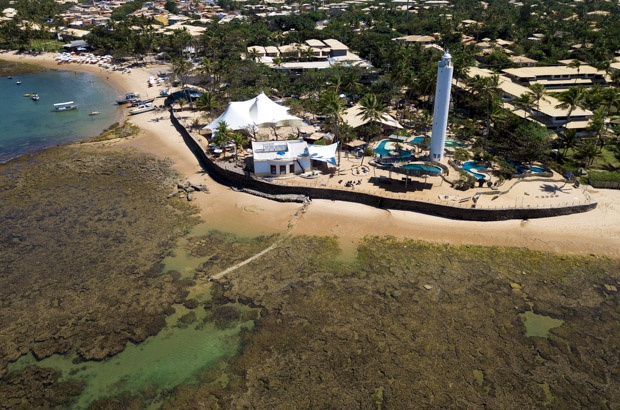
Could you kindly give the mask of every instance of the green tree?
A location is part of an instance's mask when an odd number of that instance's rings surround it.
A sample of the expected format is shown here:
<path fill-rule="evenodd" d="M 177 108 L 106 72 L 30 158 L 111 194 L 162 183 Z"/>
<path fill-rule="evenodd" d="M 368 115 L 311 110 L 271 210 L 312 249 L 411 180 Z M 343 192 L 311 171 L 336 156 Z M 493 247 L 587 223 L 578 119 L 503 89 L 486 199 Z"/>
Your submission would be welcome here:
<path fill-rule="evenodd" d="M 576 153 L 579 158 L 583 159 L 586 167 L 590 167 L 596 159 L 600 154 L 595 140 L 591 139 L 584 139 L 578 144 L 576 149 Z"/>
<path fill-rule="evenodd" d="M 380 122 L 386 118 L 386 106 L 380 102 L 375 94 L 369 93 L 371 94 L 365 94 L 360 101 L 360 111 L 358 115 L 364 121 L 369 121 L 374 135 L 375 132 L 380 133 Z"/>
<path fill-rule="evenodd" d="M 233 131 L 229 128 L 227 122 L 223 121 L 218 124 L 218 125 L 213 136 L 212 135 L 212 140 L 216 145 L 222 146 L 226 144 L 232 140 L 233 136 Z"/>
<path fill-rule="evenodd" d="M 564 156 L 566 156 L 569 149 L 573 148 L 577 142 L 577 131 L 574 129 L 565 129 L 559 133 L 560 143 L 564 150 L 562 154 Z"/>
<path fill-rule="evenodd" d="M 516 108 L 524 111 L 523 118 L 526 118 L 527 114 L 531 112 L 535 102 L 535 98 L 531 92 L 525 92 L 513 100 L 513 104 Z"/>
<path fill-rule="evenodd" d="M 567 120 L 565 126 L 570 122 L 571 116 L 575 108 L 582 106 L 585 100 L 586 94 L 584 86 L 578 86 L 576 87 L 572 87 L 565 91 L 558 94 L 557 98 L 560 102 L 560 104 L 556 105 L 556 108 L 564 109 L 568 109 L 567 116 Z"/>
<path fill-rule="evenodd" d="M 541 160 L 547 153 L 551 145 L 550 132 L 544 127 L 532 122 L 527 121 L 521 123 L 510 136 L 509 141 L 510 151 L 506 153 L 507 158 L 512 160 L 530 163 L 534 161 Z"/>
<path fill-rule="evenodd" d="M 238 154 L 239 148 L 243 148 L 241 147 L 249 142 L 248 141 L 247 139 L 242 133 L 238 132 L 233 132 L 231 137 L 231 141 L 234 143 L 235 147 L 235 161 L 238 161 Z"/>
<path fill-rule="evenodd" d="M 219 103 L 216 98 L 214 94 L 210 92 L 204 92 L 196 101 L 196 107 L 200 110 L 206 111 L 206 114 L 208 114 L 208 118 L 211 118 L 213 111 L 219 107 Z"/>
<path fill-rule="evenodd" d="M 499 97 L 502 91 L 499 87 L 499 75 L 493 75 L 489 77 L 483 77 L 479 75 L 476 75 L 471 78 L 471 90 L 474 96 L 476 97 L 485 104 L 486 114 L 486 129 L 484 137 L 483 150 L 485 153 L 487 150 L 487 143 L 490 133 L 492 106 L 501 106 L 501 100 Z"/>
<path fill-rule="evenodd" d="M 319 106 L 322 113 L 331 117 L 332 125 L 333 123 L 334 140 L 338 145 L 338 165 L 340 165 L 341 149 L 341 142 L 339 139 L 339 127 L 342 120 L 342 115 L 344 111 L 344 101 L 335 90 L 329 90 L 322 94 L 319 101 Z"/>
<path fill-rule="evenodd" d="M 547 93 L 545 88 L 542 84 L 538 83 L 535 83 L 530 85 L 529 90 L 532 94 L 536 103 L 536 110 L 540 112 L 540 102 L 543 101 L 548 101 L 546 97 Z"/>

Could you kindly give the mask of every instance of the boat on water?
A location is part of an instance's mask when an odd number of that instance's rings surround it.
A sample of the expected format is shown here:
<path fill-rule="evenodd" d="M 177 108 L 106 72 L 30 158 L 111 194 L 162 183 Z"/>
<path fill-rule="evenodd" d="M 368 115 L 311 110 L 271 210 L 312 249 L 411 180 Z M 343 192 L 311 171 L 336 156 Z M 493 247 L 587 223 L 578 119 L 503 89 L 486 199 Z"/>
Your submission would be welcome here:
<path fill-rule="evenodd" d="M 116 101 L 117 104 L 120 105 L 131 103 L 133 103 L 141 98 L 138 92 L 133 92 L 131 93 L 127 93 L 124 98 L 122 98 Z"/>
<path fill-rule="evenodd" d="M 31 99 L 34 101 L 38 101 L 40 98 L 38 94 L 36 93 L 32 94 L 31 95 Z"/>
<path fill-rule="evenodd" d="M 69 102 L 66 102 L 54 104 L 54 110 L 57 111 L 67 111 L 77 109 L 78 106 L 72 101 L 67 101 Z"/>
<path fill-rule="evenodd" d="M 98 115 L 101 113 L 98 111 L 90 111 L 88 115 L 91 116 Z"/>
<path fill-rule="evenodd" d="M 151 103 L 147 103 L 145 104 L 139 105 L 139 106 L 133 109 L 129 110 L 129 115 L 134 115 L 146 112 L 155 110 L 155 105 Z"/>
<path fill-rule="evenodd" d="M 136 107 L 142 105 L 146 105 L 144 104 L 152 103 L 155 99 L 153 98 L 149 98 L 151 99 L 139 99 L 131 103 L 132 108 L 133 107 Z"/>
<path fill-rule="evenodd" d="M 21 85 L 22 83 L 22 82 L 18 80 L 17 82 L 16 80 L 16 84 L 18 85 Z"/>

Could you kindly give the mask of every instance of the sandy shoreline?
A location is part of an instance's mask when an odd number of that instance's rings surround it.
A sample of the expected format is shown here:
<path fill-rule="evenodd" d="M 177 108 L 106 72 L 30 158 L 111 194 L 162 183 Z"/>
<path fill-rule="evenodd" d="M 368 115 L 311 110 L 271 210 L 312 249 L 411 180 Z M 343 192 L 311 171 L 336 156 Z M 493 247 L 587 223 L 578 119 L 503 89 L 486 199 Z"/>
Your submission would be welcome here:
<path fill-rule="evenodd" d="M 168 114 L 151 112 L 133 117 L 129 120 L 145 131 L 137 137 L 118 143 L 119 146 L 135 148 L 159 157 L 172 159 L 178 172 L 194 183 L 205 183 L 210 189 L 209 195 L 198 195 L 195 203 L 200 209 L 201 216 L 210 227 L 248 235 L 291 232 L 302 235 L 334 235 L 340 238 L 341 246 L 348 252 L 353 250 L 358 240 L 368 235 L 389 235 L 442 243 L 469 245 L 521 247 L 537 250 L 574 254 L 591 254 L 620 257 L 620 191 L 610 190 L 590 191 L 598 205 L 594 211 L 581 214 L 523 221 L 476 222 L 453 220 L 404 211 L 389 211 L 352 203 L 321 200 L 314 200 L 305 214 L 298 213 L 299 205 L 279 203 L 236 192 L 214 182 L 204 172 L 168 119 Z M 2 53 L 0 59 L 36 64 L 49 68 L 90 72 L 106 79 L 121 93 L 137 91 L 143 96 L 152 98 L 159 94 L 160 87 L 148 88 L 147 78 L 167 69 L 163 66 L 150 66 L 134 69 L 129 73 L 107 70 L 95 65 L 57 64 L 53 53 L 36 56 Z M 188 112 L 185 115 L 190 122 L 194 115 Z"/>

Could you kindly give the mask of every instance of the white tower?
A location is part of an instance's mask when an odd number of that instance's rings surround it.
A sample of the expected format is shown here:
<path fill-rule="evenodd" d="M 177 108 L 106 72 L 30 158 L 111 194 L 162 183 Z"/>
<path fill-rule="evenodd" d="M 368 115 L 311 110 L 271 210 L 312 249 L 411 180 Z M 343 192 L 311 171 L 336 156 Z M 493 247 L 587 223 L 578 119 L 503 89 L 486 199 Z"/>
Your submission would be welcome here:
<path fill-rule="evenodd" d="M 446 51 L 439 63 L 435 98 L 430 153 L 430 160 L 437 162 L 443 159 L 449 110 L 450 100 L 451 84 L 453 72 L 453 66 L 451 62 L 451 55 Z"/>

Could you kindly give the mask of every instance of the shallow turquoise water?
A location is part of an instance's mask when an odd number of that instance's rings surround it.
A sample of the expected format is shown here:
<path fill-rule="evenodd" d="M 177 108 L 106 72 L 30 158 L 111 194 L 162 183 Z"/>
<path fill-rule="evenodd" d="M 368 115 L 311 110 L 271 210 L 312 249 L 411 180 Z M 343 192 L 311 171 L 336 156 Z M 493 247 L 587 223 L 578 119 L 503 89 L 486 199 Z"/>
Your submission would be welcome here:
<path fill-rule="evenodd" d="M 120 119 L 123 110 L 114 102 L 120 90 L 115 90 L 110 84 L 92 74 L 55 70 L 47 70 L 42 72 L 20 75 L 14 75 L 12 79 L 5 77 L 0 79 L 0 163 L 27 152 L 96 136 Z M 53 104 L 73 100 L 78 106 L 77 110 L 62 112 L 54 112 Z M 34 101 L 23 94 L 39 93 L 40 101 Z M 91 116 L 87 114 L 92 111 L 99 111 L 99 115 Z M 16 85 L 17 81 L 21 81 L 21 85 Z"/>

